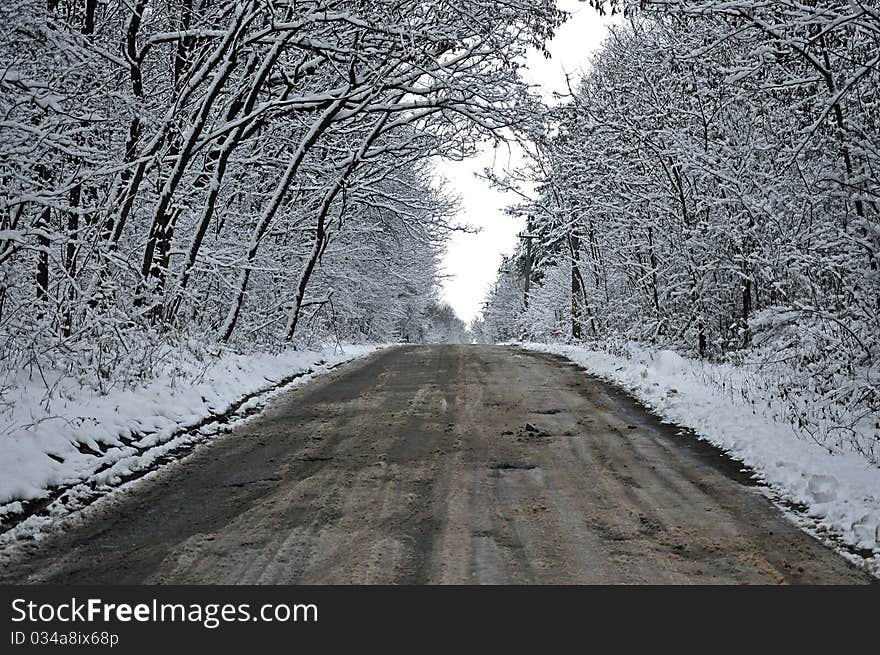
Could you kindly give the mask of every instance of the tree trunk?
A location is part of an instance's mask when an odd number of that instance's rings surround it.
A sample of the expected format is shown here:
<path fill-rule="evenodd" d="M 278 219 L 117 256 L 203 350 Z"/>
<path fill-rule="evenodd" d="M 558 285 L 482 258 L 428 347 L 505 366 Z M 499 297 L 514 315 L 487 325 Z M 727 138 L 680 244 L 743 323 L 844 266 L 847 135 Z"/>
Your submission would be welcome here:
<path fill-rule="evenodd" d="M 153 317 L 164 316 L 163 300 L 164 288 L 175 221 L 181 210 L 171 208 L 171 201 L 182 179 L 191 157 L 193 149 L 205 126 L 214 103 L 219 96 L 220 92 L 236 65 L 236 55 L 233 45 L 245 21 L 245 8 L 240 8 L 235 24 L 228 32 L 218 50 L 223 53 L 222 61 L 207 90 L 198 110 L 182 140 L 175 164 L 164 184 L 154 213 L 149 237 L 144 252 L 141 273 L 143 279 L 152 278 L 152 288 L 146 291 L 158 298 L 157 304 L 152 309 Z M 141 304 L 145 300 L 141 294 L 136 293 L 137 299 Z M 217 64 L 221 60 L 218 55 Z"/>
<path fill-rule="evenodd" d="M 278 183 L 272 198 L 264 210 L 252 234 L 247 254 L 246 264 L 240 275 L 235 296 L 221 330 L 220 341 L 228 342 L 236 326 L 246 294 L 253 262 L 256 257 L 260 242 L 287 194 L 290 186 L 304 158 L 327 128 L 331 125 L 338 112 L 345 106 L 346 96 L 342 96 L 327 108 L 312 126 L 289 161 L 288 166 Z"/>
<path fill-rule="evenodd" d="M 239 144 L 247 128 L 247 124 L 242 124 L 234 132 L 224 139 L 212 153 L 209 162 L 212 171 L 206 199 L 178 281 L 176 290 L 177 298 L 169 303 L 166 318 L 174 318 L 181 300 L 181 293 L 187 288 L 190 276 L 209 225 L 215 212 L 217 200 L 231 154 Z M 260 66 L 246 100 L 234 103 L 226 117 L 229 122 L 239 115 L 247 115 L 253 110 L 262 88 L 290 35 L 279 38 Z M 248 68 L 248 72 L 252 74 L 255 61 Z"/>
<path fill-rule="evenodd" d="M 81 184 L 76 184 L 69 192 L 69 200 L 70 210 L 67 214 L 67 240 L 65 245 L 64 262 L 66 278 L 66 297 L 63 311 L 61 329 L 62 336 L 66 337 L 70 336 L 72 328 L 72 313 L 74 304 L 76 300 L 76 287 L 75 280 L 77 272 L 77 243 L 79 236 L 79 216 L 78 211 L 80 206 L 81 192 Z"/>
<path fill-rule="evenodd" d="M 649 261 L 651 266 L 652 296 L 652 302 L 657 320 L 660 321 L 660 315 L 657 270 L 658 265 L 653 240 L 653 229 L 648 225 L 647 232 L 649 251 Z"/>
<path fill-rule="evenodd" d="M 366 154 L 369 148 L 381 134 L 391 113 L 385 112 L 377 122 L 347 166 L 344 172 L 325 195 L 319 212 L 316 224 L 316 233 L 313 247 L 299 278 L 293 309 L 286 329 L 285 338 L 289 341 L 293 339 L 298 322 L 306 289 L 312 273 L 325 244 L 326 228 L 325 222 L 333 201 L 338 194 L 344 187 L 350 177 Z"/>
<path fill-rule="evenodd" d="M 50 230 L 51 210 L 49 207 L 44 207 L 36 225 L 41 231 L 37 238 L 39 247 L 37 258 L 36 279 L 36 298 L 44 304 L 48 298 L 49 276 L 49 255 L 50 239 L 44 234 Z M 43 316 L 43 308 L 40 315 Z"/>

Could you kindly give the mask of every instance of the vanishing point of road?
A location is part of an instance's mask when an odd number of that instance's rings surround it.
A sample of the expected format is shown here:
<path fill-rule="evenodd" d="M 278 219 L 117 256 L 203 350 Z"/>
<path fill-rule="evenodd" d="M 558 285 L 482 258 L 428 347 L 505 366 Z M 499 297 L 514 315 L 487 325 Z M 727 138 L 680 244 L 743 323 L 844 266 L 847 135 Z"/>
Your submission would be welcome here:
<path fill-rule="evenodd" d="M 22 546 L 0 571 L 0 581 L 60 583 L 545 583 L 863 583 L 872 579 L 796 526 L 752 485 L 736 464 L 710 446 L 662 422 L 616 389 L 591 377 L 559 357 L 500 346 L 399 346 L 376 352 L 282 395 L 262 414 L 126 490 L 110 495 L 61 532 Z"/>

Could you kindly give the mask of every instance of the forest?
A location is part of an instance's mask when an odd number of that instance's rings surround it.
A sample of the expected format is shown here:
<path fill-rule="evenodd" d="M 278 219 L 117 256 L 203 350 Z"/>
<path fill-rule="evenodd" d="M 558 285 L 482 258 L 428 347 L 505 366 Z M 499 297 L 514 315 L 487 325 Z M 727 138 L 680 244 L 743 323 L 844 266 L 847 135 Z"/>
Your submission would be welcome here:
<path fill-rule="evenodd" d="M 25 0 L 0 7 L 0 344 L 4 370 L 52 368 L 85 378 L 93 387 L 115 377 L 150 377 L 152 352 L 181 341 L 251 350 L 306 346 L 327 341 L 412 341 L 460 338 L 465 327 L 437 297 L 438 268 L 456 204 L 433 180 L 430 163 L 437 157 L 460 160 L 516 122 L 530 94 L 516 63 L 528 48 L 541 48 L 564 17 L 551 0 L 436 2 L 364 0 Z"/>
<path fill-rule="evenodd" d="M 510 211 L 526 220 L 533 252 L 528 263 L 525 244 L 503 264 L 476 329 L 483 340 L 591 341 L 613 350 L 631 341 L 652 344 L 705 360 L 734 362 L 769 372 L 775 393 L 788 403 L 792 422 L 829 447 L 857 450 L 875 464 L 880 463 L 880 204 L 880 9 L 874 2 L 726 1 L 593 2 L 595 7 L 624 13 L 584 76 L 570 80 L 570 95 L 520 131 L 529 164 L 495 183 L 520 193 L 524 201 Z M 527 274 L 532 288 L 524 294 Z"/>

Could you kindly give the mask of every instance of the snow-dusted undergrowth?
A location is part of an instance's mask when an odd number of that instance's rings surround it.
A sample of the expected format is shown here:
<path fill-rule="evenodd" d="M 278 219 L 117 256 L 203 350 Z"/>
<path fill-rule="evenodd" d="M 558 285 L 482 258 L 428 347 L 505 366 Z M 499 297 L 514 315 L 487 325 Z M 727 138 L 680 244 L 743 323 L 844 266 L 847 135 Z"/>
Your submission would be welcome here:
<path fill-rule="evenodd" d="M 847 546 L 849 555 L 853 549 L 874 553 L 866 559 L 867 566 L 876 575 L 880 575 L 880 470 L 857 453 L 833 453 L 826 447 L 796 434 L 790 422 L 784 420 L 786 410 L 774 396 L 761 397 L 760 389 L 772 388 L 771 384 L 755 384 L 760 372 L 726 364 L 715 364 L 684 358 L 673 352 L 629 344 L 618 354 L 570 345 L 525 343 L 524 348 L 562 355 L 599 377 L 620 385 L 666 420 L 691 429 L 755 471 L 777 500 L 806 507 L 805 513 L 794 516 L 805 528 L 834 544 Z"/>
<path fill-rule="evenodd" d="M 244 355 L 226 351 L 207 358 L 183 355 L 161 367 L 152 379 L 139 385 L 113 389 L 103 394 L 65 375 L 43 370 L 38 377 L 23 371 L 7 376 L 2 394 L 6 409 L 0 414 L 0 524 L 22 513 L 23 502 L 50 497 L 50 490 L 85 483 L 91 486 L 113 485 L 135 472 L 150 468 L 157 460 L 193 437 L 181 433 L 209 419 L 222 416 L 245 398 L 255 396 L 237 410 L 246 411 L 250 405 L 266 400 L 267 394 L 284 380 L 297 376 L 293 384 L 300 384 L 338 364 L 371 352 L 376 346 L 350 345 L 305 351 L 286 350 L 277 354 L 263 353 Z"/>

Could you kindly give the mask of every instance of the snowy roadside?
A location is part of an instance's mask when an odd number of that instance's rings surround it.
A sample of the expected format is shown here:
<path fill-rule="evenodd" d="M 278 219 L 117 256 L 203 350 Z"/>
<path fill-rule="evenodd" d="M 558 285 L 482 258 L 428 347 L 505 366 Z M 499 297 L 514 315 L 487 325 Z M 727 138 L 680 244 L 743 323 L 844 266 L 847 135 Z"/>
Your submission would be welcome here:
<path fill-rule="evenodd" d="M 47 400 L 45 384 L 38 384 L 21 373 L 17 379 L 7 380 L 4 400 L 12 404 L 0 417 L 0 534 L 19 524 L 24 517 L 37 511 L 41 516 L 31 516 L 33 528 L 60 518 L 113 488 L 187 452 L 193 446 L 231 428 L 231 424 L 257 411 L 276 395 L 346 362 L 374 351 L 378 346 L 348 345 L 316 351 L 287 351 L 276 354 L 239 355 L 228 351 L 206 363 L 180 361 L 140 387 L 112 390 L 104 396 L 58 376 L 51 399 Z"/>
<path fill-rule="evenodd" d="M 625 357 L 581 347 L 558 344 L 522 343 L 521 348 L 561 355 L 582 366 L 590 373 L 621 386 L 665 420 L 691 429 L 755 471 L 760 481 L 767 485 L 770 497 L 783 506 L 804 508 L 789 513 L 803 528 L 835 547 L 844 555 L 861 562 L 875 575 L 880 576 L 880 469 L 871 466 L 865 459 L 854 453 L 833 454 L 815 442 L 798 437 L 789 423 L 775 418 L 774 399 L 766 398 L 764 403 L 751 402 L 735 391 L 749 385 L 749 377 L 757 374 L 730 365 L 705 363 L 687 359 L 667 350 L 655 350 L 632 344 L 627 347 L 630 357 Z"/>

